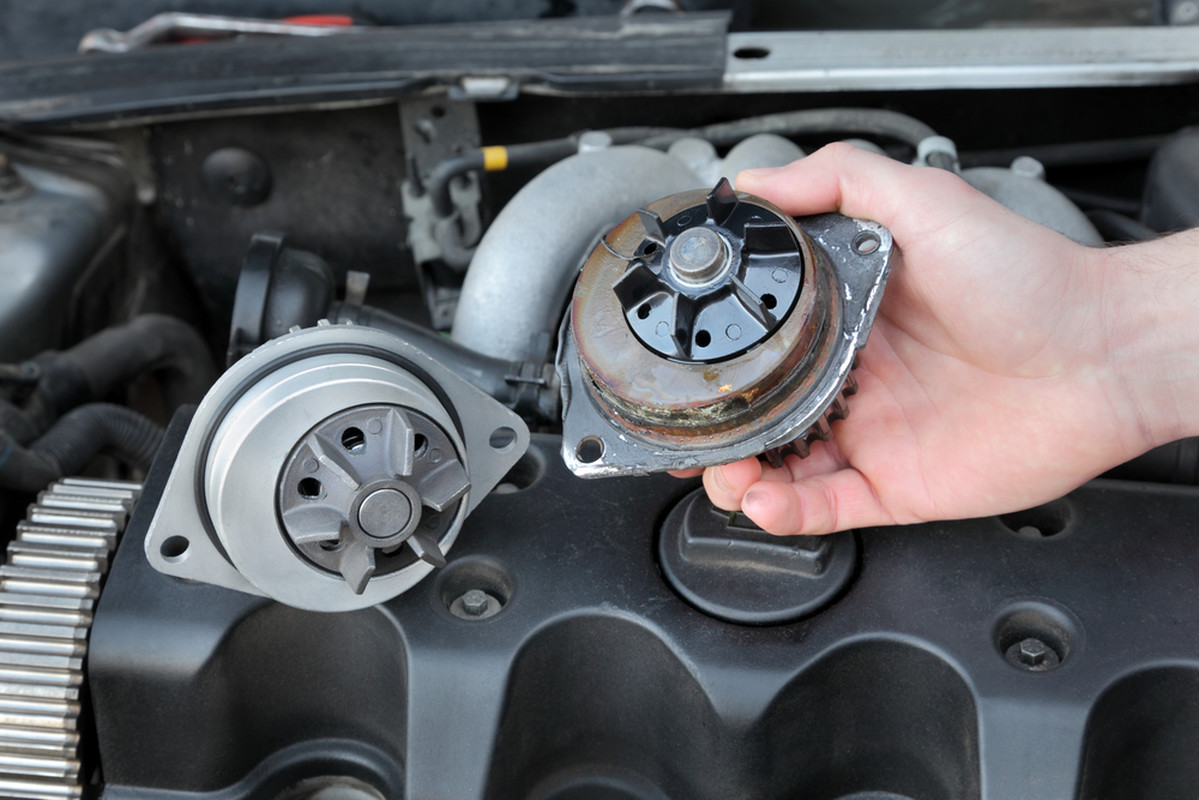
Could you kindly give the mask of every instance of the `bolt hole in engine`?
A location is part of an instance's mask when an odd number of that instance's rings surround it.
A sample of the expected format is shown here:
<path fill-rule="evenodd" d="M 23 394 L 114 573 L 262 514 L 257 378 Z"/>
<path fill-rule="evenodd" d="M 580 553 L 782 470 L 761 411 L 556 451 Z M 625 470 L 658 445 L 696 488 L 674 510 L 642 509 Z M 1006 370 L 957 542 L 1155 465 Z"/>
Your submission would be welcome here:
<path fill-rule="evenodd" d="M 506 427 L 501 427 L 494 430 L 489 439 L 489 444 L 494 451 L 501 453 L 505 453 L 510 451 L 514 445 L 517 439 L 517 434 L 512 428 Z"/>
<path fill-rule="evenodd" d="M 275 797 L 275 800 L 384 800 L 384 795 L 370 785 L 355 778 L 338 776 L 307 779 L 289 788 Z"/>
<path fill-rule="evenodd" d="M 1072 509 L 1066 499 L 1060 499 L 1050 503 L 999 517 L 1000 523 L 1023 538 L 1038 540 L 1055 536 L 1065 531 L 1069 526 L 1073 517 Z"/>
<path fill-rule="evenodd" d="M 298 492 L 301 497 L 305 499 L 317 499 L 321 497 L 323 490 L 323 485 L 317 478 L 307 477 L 300 480 L 297 487 Z"/>
<path fill-rule="evenodd" d="M 763 303 L 767 309 L 774 309 L 777 305 L 777 298 L 772 294 L 763 294 L 761 298 Z"/>
<path fill-rule="evenodd" d="M 362 430 L 356 427 L 349 427 L 342 433 L 341 442 L 343 448 L 349 452 L 356 453 L 363 451 L 366 443 L 365 435 Z"/>
<path fill-rule="evenodd" d="M 711 343 L 711 334 L 706 330 L 699 330 L 695 336 L 695 342 L 698 347 L 708 347 Z"/>
<path fill-rule="evenodd" d="M 174 562 L 181 560 L 185 555 L 190 545 L 189 540 L 185 537 L 176 535 L 171 536 L 164 540 L 160 548 L 160 553 L 164 559 Z"/>
<path fill-rule="evenodd" d="M 417 459 L 425 456 L 428 450 L 428 440 L 426 436 L 419 433 L 415 435 L 413 445 L 414 455 Z"/>
<path fill-rule="evenodd" d="M 492 492 L 496 494 L 514 494 L 529 489 L 538 483 L 544 475 L 546 468 L 545 456 L 538 450 L 531 447 L 508 472 Z"/>
<path fill-rule="evenodd" d="M 576 454 L 579 460 L 584 463 L 593 463 L 599 460 L 603 454 L 604 448 L 603 442 L 598 437 L 588 436 L 580 440 L 576 448 Z"/>
<path fill-rule="evenodd" d="M 1081 625 L 1071 614 L 1063 609 L 1038 601 L 1025 601 L 1010 605 L 1001 613 L 993 631 L 993 640 L 998 653 L 1012 666 L 1025 672 L 1043 672 L 1053 670 L 1065 663 L 1076 649 L 1081 636 Z"/>
<path fill-rule="evenodd" d="M 637 309 L 637 314 L 638 318 L 643 320 L 648 318 L 651 312 L 651 308 L 649 304 L 643 304 Z"/>

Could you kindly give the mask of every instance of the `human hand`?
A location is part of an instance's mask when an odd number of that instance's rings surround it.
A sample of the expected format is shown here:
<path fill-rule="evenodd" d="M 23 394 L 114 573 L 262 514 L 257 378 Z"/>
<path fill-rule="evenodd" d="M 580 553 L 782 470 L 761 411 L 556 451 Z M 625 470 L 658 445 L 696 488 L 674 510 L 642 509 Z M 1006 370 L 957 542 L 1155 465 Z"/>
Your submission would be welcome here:
<path fill-rule="evenodd" d="M 859 387 L 847 419 L 833 423 L 831 441 L 814 443 L 806 460 L 790 455 L 778 470 L 753 458 L 704 470 L 704 486 L 717 507 L 742 510 L 767 531 L 778 534 L 820 534 L 857 527 L 987 515 L 1024 508 L 1058 497 L 1091 477 L 1181 433 L 1162 398 L 1146 401 L 1134 380 L 1137 348 L 1158 351 L 1164 342 L 1145 342 L 1141 324 L 1155 325 L 1151 303 L 1119 308 L 1129 270 L 1110 263 L 1112 250 L 1086 248 L 999 205 L 950 172 L 910 166 L 837 143 L 782 169 L 741 172 L 736 188 L 770 200 L 795 216 L 831 211 L 879 221 L 891 229 L 897 245 L 889 285 L 872 332 L 855 371 Z"/>

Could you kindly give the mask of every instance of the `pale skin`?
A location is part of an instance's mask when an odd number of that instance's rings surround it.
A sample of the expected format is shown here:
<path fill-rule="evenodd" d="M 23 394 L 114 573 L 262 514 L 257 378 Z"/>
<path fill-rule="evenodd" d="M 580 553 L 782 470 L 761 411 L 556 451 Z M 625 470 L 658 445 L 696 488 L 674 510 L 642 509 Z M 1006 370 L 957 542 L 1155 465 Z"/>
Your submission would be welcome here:
<path fill-rule="evenodd" d="M 1199 230 L 1142 244 L 1103 249 L 1085 247 L 1003 208 L 949 172 L 906 165 L 837 143 L 780 170 L 741 172 L 736 188 L 763 197 L 796 216 L 831 211 L 879 221 L 892 230 L 897 246 L 885 299 L 856 371 L 859 386 L 848 419 L 833 423 L 831 441 L 816 443 L 807 459 L 790 456 L 779 470 L 752 458 L 702 471 L 704 486 L 717 507 L 742 510 L 767 531 L 777 534 L 821 534 L 853 528 L 983 516 L 1025 508 L 1056 498 L 1102 472 L 1160 444 L 1199 433 L 1199 332 Z"/>

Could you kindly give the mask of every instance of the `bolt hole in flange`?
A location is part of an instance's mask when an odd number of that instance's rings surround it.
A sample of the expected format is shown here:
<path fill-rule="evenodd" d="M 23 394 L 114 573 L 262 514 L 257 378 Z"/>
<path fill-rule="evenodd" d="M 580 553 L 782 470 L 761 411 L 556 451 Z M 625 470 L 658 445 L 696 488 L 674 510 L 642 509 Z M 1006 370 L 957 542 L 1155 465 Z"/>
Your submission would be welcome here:
<path fill-rule="evenodd" d="M 323 486 L 320 480 L 311 477 L 307 477 L 300 480 L 297 487 L 297 490 L 300 496 L 305 499 L 317 499 L 321 497 L 323 490 Z"/>
<path fill-rule="evenodd" d="M 1028 672 L 1046 672 L 1057 668 L 1066 662 L 1077 648 L 1081 637 L 1081 625 L 1073 615 L 1061 608 L 1039 601 L 1024 601 L 1010 605 L 1001 612 L 993 631 L 994 645 L 1002 657 L 1014 668 Z"/>
<path fill-rule="evenodd" d="M 425 435 L 417 433 L 414 438 L 413 443 L 414 456 L 419 459 L 426 455 L 428 448 L 428 440 Z"/>
<path fill-rule="evenodd" d="M 764 59 L 770 56 L 771 51 L 768 47 L 754 46 L 747 46 L 736 49 L 733 53 L 734 57 L 740 60 L 757 60 Z"/>
<path fill-rule="evenodd" d="M 587 436 L 580 440 L 576 448 L 576 454 L 579 460 L 584 463 L 593 463 L 597 461 L 602 457 L 604 450 L 604 445 L 602 440 L 594 436 Z"/>
<path fill-rule="evenodd" d="M 177 562 L 184 558 L 190 546 L 190 542 L 186 537 L 175 535 L 169 537 L 163 541 L 159 551 L 165 560 L 172 562 Z"/>
<path fill-rule="evenodd" d="M 505 453 L 510 451 L 513 447 L 517 439 L 516 431 L 508 427 L 501 427 L 494 430 L 490 436 L 489 440 L 489 444 L 492 449 L 499 453 Z"/>
<path fill-rule="evenodd" d="M 451 563 L 438 574 L 436 593 L 446 610 L 454 616 L 466 620 L 475 621 L 490 618 L 501 612 L 511 602 L 515 589 L 515 583 L 509 571 L 496 560 L 473 555 Z"/>
<path fill-rule="evenodd" d="M 1055 536 L 1067 530 L 1073 520 L 1073 511 L 1068 501 L 1063 498 L 1047 504 L 1001 516 L 998 518 L 1001 524 L 1023 538 L 1034 540 L 1038 540 Z"/>
<path fill-rule="evenodd" d="M 863 256 L 872 254 L 877 251 L 881 244 L 881 240 L 877 233 L 870 231 L 860 231 L 854 238 L 852 242 L 852 247 L 855 253 Z"/>

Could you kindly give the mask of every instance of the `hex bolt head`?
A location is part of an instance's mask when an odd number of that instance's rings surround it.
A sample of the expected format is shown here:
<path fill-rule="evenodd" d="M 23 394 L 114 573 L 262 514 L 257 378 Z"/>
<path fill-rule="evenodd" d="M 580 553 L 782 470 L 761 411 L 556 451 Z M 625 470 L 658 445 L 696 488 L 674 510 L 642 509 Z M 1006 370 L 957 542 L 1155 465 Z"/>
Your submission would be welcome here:
<path fill-rule="evenodd" d="M 1044 643 L 1038 639 L 1032 638 L 1027 638 L 1019 642 L 1018 646 L 1019 658 L 1021 662 L 1029 666 L 1037 666 L 1044 663 L 1048 649 Z"/>
<path fill-rule="evenodd" d="M 1051 670 L 1060 665 L 1061 661 L 1058 653 L 1041 639 L 1034 637 L 1026 637 L 1010 646 L 1005 653 L 1006 660 L 1014 666 L 1027 671 L 1038 672 Z"/>
<path fill-rule="evenodd" d="M 488 595 L 483 591 L 479 589 L 470 589 L 461 596 L 463 610 L 468 616 L 477 617 L 482 615 L 488 610 Z"/>

